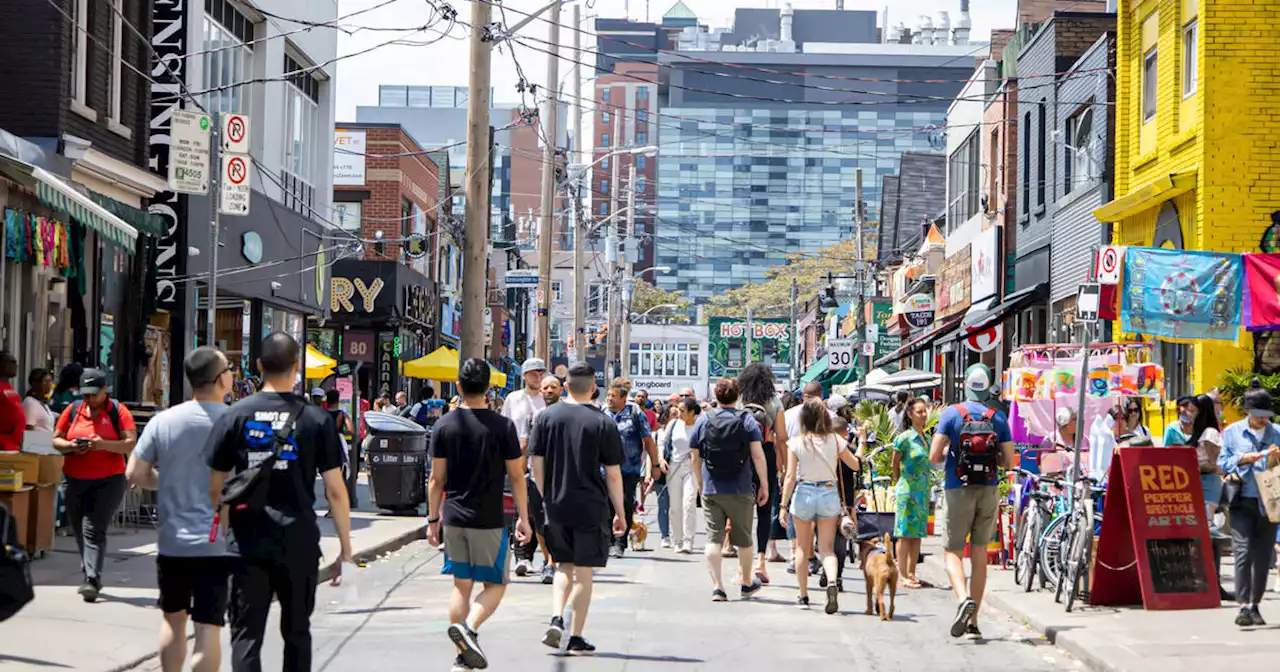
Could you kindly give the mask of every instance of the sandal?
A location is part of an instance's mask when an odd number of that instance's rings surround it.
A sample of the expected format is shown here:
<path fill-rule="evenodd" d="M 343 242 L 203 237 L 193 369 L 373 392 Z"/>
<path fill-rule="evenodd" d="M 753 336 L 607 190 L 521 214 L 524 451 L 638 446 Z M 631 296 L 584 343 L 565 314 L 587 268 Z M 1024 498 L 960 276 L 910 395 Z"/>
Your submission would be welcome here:
<path fill-rule="evenodd" d="M 784 557 L 779 553 L 775 552 L 766 560 L 770 563 L 781 563 L 785 562 Z"/>
<path fill-rule="evenodd" d="M 770 581 L 767 572 L 760 570 L 755 570 L 755 577 L 764 585 L 769 585 Z"/>

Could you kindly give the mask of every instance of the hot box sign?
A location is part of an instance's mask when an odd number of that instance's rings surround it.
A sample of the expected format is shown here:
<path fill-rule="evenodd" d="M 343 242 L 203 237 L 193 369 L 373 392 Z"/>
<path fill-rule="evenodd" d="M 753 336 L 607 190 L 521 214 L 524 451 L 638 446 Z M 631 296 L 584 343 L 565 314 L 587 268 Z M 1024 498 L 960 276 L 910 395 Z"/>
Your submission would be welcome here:
<path fill-rule="evenodd" d="M 713 317 L 708 319 L 708 375 L 713 380 L 723 376 L 733 377 L 737 375 L 748 360 L 747 346 L 748 320 L 736 317 Z M 751 323 L 750 355 L 749 361 L 773 364 L 790 362 L 792 344 L 789 321 L 784 318 L 754 319 Z"/>

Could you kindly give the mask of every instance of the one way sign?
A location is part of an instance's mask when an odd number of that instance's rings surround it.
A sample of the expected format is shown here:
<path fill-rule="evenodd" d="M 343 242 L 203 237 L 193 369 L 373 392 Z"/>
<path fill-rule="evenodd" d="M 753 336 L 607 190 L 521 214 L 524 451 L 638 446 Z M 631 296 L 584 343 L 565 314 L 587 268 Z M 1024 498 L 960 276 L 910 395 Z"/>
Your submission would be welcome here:
<path fill-rule="evenodd" d="M 251 167 L 247 155 L 235 154 L 223 154 L 222 159 L 222 172 L 220 182 L 219 214 L 242 216 L 249 214 L 251 195 Z"/>

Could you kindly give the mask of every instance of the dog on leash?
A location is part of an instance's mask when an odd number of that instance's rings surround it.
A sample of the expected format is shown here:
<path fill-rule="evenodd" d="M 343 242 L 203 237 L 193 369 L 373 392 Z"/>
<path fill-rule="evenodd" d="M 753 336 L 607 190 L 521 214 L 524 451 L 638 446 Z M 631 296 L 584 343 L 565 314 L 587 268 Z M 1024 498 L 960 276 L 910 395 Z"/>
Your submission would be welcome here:
<path fill-rule="evenodd" d="M 865 613 L 871 615 L 875 611 L 883 622 L 893 619 L 898 578 L 898 574 L 891 536 L 886 533 L 883 538 L 883 549 L 877 547 L 870 550 L 865 558 L 864 565 L 864 574 L 866 583 L 867 605 Z M 889 595 L 889 603 L 886 610 L 884 600 L 884 593 L 887 588 Z"/>
<path fill-rule="evenodd" d="M 636 519 L 632 524 L 629 534 L 629 538 L 632 551 L 646 551 L 647 535 L 648 537 L 647 526 L 642 522 Z"/>

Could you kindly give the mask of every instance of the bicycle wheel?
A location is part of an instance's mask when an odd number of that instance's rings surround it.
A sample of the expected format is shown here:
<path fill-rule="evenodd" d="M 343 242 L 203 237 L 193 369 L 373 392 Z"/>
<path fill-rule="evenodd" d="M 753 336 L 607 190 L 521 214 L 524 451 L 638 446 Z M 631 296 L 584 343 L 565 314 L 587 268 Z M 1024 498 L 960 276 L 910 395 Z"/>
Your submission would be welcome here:
<path fill-rule="evenodd" d="M 1061 516 L 1050 521 L 1041 533 L 1037 546 L 1038 564 L 1041 588 L 1056 584 L 1058 575 L 1064 568 L 1063 559 L 1065 548 L 1062 543 L 1065 526 L 1066 517 Z"/>
<path fill-rule="evenodd" d="M 1076 522 L 1069 517 L 1063 526 L 1064 531 L 1060 543 L 1060 558 L 1061 562 L 1055 584 L 1054 599 L 1055 603 L 1061 603 L 1067 577 L 1070 570 L 1076 536 Z"/>
<path fill-rule="evenodd" d="M 1040 516 L 1036 512 L 1026 522 L 1026 526 L 1021 541 L 1023 547 L 1016 558 L 1015 579 L 1019 579 L 1025 592 L 1030 592 L 1034 589 L 1038 573 L 1039 551 L 1039 538 L 1041 525 Z"/>
<path fill-rule="evenodd" d="M 1014 564 L 1015 573 L 1014 576 L 1015 584 L 1022 585 L 1022 576 L 1023 572 L 1022 568 L 1025 562 L 1026 548 L 1025 533 L 1029 520 L 1029 509 L 1024 509 L 1019 516 L 1015 529 Z"/>
<path fill-rule="evenodd" d="M 1082 531 L 1076 535 L 1076 550 L 1072 553 L 1076 560 L 1072 563 L 1071 572 L 1070 591 L 1067 595 L 1065 609 L 1069 614 L 1072 610 L 1074 602 L 1081 592 L 1083 578 L 1088 574 L 1092 549 L 1092 535 Z"/>

